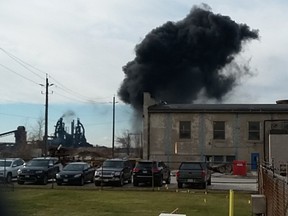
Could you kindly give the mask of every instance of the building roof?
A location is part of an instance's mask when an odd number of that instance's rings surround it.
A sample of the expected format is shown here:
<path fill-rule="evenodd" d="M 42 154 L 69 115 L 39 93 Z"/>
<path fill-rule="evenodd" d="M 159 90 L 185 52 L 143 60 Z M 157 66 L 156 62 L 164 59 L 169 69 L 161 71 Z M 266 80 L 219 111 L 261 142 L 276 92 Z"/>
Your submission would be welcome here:
<path fill-rule="evenodd" d="M 229 112 L 236 113 L 288 113 L 288 104 L 157 104 L 149 107 L 148 110 L 149 113 L 168 113 L 166 112 L 173 113 L 191 113 L 195 112 L 200 113 L 219 113 L 217 112 L 225 113 Z"/>

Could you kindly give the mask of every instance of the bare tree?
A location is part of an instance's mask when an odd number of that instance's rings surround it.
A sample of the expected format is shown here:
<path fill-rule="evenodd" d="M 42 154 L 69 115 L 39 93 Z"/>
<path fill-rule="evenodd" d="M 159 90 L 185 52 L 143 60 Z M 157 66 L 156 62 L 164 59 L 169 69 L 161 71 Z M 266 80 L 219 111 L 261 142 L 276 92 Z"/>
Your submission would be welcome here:
<path fill-rule="evenodd" d="M 45 120 L 43 116 L 40 116 L 37 120 L 35 126 L 34 126 L 31 128 L 31 132 L 29 133 L 28 140 L 31 141 L 42 141 L 43 139 L 44 130 Z"/>
<path fill-rule="evenodd" d="M 130 134 L 129 136 L 129 131 L 127 130 L 125 131 L 124 131 L 122 135 L 118 137 L 116 137 L 116 144 L 117 142 L 120 146 L 122 148 L 126 149 L 127 153 L 127 155 L 130 155 L 131 143 Z"/>
<path fill-rule="evenodd" d="M 132 133 L 127 130 L 123 132 L 122 135 L 116 138 L 116 142 L 120 145 L 121 148 L 126 149 L 126 153 L 131 156 L 132 155 L 136 157 L 142 158 L 143 154 L 143 152 L 141 140 L 142 137 L 141 132 L 136 133 Z"/>

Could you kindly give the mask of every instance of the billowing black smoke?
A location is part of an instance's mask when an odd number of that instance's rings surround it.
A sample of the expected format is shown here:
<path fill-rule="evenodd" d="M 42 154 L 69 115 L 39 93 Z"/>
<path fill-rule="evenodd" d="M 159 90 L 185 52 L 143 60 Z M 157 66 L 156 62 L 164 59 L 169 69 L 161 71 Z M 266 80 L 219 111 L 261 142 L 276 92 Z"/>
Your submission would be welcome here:
<path fill-rule="evenodd" d="M 191 103 L 196 99 L 200 92 L 203 92 L 207 98 L 219 100 L 234 87 L 239 76 L 234 73 L 223 73 L 223 68 L 234 60 L 235 55 L 241 51 L 242 46 L 242 42 L 252 39 L 258 39 L 258 30 L 252 30 L 245 24 L 238 24 L 229 17 L 213 13 L 207 9 L 199 7 L 193 7 L 190 13 L 186 18 L 178 22 L 168 22 L 161 26 L 151 31 L 140 44 L 136 45 L 136 56 L 134 60 L 127 63 L 123 68 L 125 74 L 125 78 L 118 92 L 119 97 L 126 103 L 130 104 L 138 111 L 142 110 L 143 100 L 143 92 L 149 92 L 153 98 L 171 103 Z"/>

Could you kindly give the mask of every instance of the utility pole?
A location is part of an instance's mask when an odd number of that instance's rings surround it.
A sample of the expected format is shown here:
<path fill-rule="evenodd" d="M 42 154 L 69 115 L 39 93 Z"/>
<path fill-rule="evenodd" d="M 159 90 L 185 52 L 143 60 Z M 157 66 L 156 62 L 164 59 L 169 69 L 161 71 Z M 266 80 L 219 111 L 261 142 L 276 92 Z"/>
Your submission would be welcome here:
<path fill-rule="evenodd" d="M 114 158 L 114 145 L 115 137 L 114 139 L 115 133 L 115 95 L 113 98 L 113 108 L 112 119 L 113 117 L 112 122 L 112 158 Z"/>
<path fill-rule="evenodd" d="M 46 79 L 45 90 L 45 124 L 44 141 L 44 152 L 46 157 L 48 153 L 48 97 L 49 91 L 48 93 L 48 88 L 54 84 L 49 84 L 48 77 L 47 73 L 46 75 Z"/>

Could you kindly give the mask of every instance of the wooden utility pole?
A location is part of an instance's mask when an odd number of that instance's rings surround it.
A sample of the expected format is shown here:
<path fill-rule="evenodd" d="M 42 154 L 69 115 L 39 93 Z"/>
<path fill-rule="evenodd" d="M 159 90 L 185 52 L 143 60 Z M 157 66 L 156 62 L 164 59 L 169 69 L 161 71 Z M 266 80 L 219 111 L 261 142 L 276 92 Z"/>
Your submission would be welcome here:
<path fill-rule="evenodd" d="M 114 158 L 114 147 L 115 137 L 114 139 L 115 135 L 115 95 L 113 98 L 113 104 L 112 119 L 112 158 Z"/>
<path fill-rule="evenodd" d="M 49 84 L 48 77 L 47 73 L 46 75 L 45 92 L 45 124 L 44 141 L 44 153 L 46 157 L 48 153 L 48 97 L 49 91 L 48 93 L 48 88 L 54 84 Z"/>

